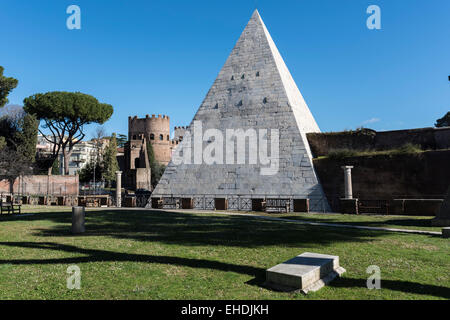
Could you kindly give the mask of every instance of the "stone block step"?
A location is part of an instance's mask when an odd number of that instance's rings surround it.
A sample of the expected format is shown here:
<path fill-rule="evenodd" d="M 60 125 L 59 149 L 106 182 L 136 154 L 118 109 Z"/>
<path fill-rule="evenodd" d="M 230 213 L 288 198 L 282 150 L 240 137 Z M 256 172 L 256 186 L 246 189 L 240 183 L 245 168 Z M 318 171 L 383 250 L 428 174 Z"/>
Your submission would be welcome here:
<path fill-rule="evenodd" d="M 309 291 L 316 291 L 338 276 L 345 272 L 345 269 L 339 266 L 339 256 L 305 252 L 291 259 L 266 270 L 266 285 L 278 290 L 287 291 L 291 291 L 300 290 L 305 293 Z"/>

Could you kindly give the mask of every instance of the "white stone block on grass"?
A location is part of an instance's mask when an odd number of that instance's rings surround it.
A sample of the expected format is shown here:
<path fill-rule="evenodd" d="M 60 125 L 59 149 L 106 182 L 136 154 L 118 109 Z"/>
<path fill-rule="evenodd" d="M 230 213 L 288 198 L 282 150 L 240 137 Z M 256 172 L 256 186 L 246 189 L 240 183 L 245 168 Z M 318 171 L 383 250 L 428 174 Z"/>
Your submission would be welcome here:
<path fill-rule="evenodd" d="M 318 290 L 338 276 L 342 275 L 346 270 L 339 265 L 339 256 L 305 252 L 300 255 L 266 270 L 266 285 L 276 290 L 289 291 L 294 291 L 299 290 L 305 294 L 309 292 Z"/>

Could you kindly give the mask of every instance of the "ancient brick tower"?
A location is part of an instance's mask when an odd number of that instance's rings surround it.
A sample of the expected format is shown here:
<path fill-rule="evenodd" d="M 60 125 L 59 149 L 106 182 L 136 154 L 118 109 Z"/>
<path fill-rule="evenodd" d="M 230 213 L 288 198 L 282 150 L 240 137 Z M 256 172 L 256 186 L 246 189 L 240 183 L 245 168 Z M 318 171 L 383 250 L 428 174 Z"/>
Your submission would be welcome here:
<path fill-rule="evenodd" d="M 314 211 L 329 210 L 328 203 L 314 170 L 310 148 L 305 134 L 309 132 L 320 132 L 319 128 L 276 47 L 258 12 L 255 11 L 215 81 L 186 131 L 193 139 L 184 137 L 152 195 L 152 205 L 158 199 L 184 203 L 189 200 L 195 208 L 213 208 L 225 198 L 229 209 L 247 210 L 254 199 L 310 199 L 310 208 Z M 204 150 L 210 144 L 217 141 L 203 138 L 196 140 L 195 135 L 197 123 L 201 123 L 203 131 L 214 129 L 224 133 L 228 129 L 253 130 L 260 133 L 267 129 L 267 142 L 279 134 L 279 155 L 276 162 L 277 168 L 276 174 L 268 175 L 260 174 L 265 166 L 262 162 L 254 163 L 247 162 L 243 163 L 216 162 L 212 164 L 195 162 L 198 151 L 195 147 L 195 141 L 198 141 Z M 256 148 L 244 151 L 246 157 L 260 151 L 261 145 Z M 233 156 L 237 159 L 240 155 L 235 148 Z M 223 155 L 228 152 L 224 146 Z M 191 161 L 184 161 L 188 156 Z"/>
<path fill-rule="evenodd" d="M 170 138 L 170 121 L 168 116 L 164 115 L 153 116 L 146 115 L 146 118 L 128 117 L 128 141 L 136 140 L 140 140 L 144 139 L 152 144 L 155 156 L 155 160 L 161 164 L 167 165 L 171 159 L 172 153 L 172 141 Z"/>

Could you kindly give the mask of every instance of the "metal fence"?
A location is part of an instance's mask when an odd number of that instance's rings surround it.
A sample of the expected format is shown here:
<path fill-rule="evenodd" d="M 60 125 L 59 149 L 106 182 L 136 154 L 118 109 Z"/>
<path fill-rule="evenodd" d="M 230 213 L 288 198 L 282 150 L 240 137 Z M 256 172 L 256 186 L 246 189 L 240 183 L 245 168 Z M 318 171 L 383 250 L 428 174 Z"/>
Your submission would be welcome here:
<path fill-rule="evenodd" d="M 192 209 L 203 210 L 212 210 L 216 209 L 216 200 L 221 199 L 227 199 L 227 209 L 237 211 L 253 211 L 257 205 L 253 202 L 256 201 L 265 202 L 265 209 L 269 212 L 294 212 L 294 197 L 279 195 L 281 196 L 255 195 L 223 195 L 217 194 L 191 195 L 181 194 L 179 195 L 163 196 L 157 206 L 164 209 L 176 209 L 181 208 L 181 203 L 182 199 L 192 199 Z M 327 198 L 317 198 L 315 199 L 310 199 L 310 208 L 316 212 L 328 212 L 328 207 L 325 202 Z"/>

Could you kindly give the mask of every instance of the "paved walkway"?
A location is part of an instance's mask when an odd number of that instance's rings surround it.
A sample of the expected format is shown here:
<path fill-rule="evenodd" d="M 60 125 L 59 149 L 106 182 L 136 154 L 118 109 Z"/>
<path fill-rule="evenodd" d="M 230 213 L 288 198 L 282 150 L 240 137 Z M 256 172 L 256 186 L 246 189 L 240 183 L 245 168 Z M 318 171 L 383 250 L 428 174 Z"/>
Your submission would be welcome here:
<path fill-rule="evenodd" d="M 298 220 L 265 216 L 258 215 L 252 214 L 238 213 L 219 211 L 198 210 L 176 209 L 178 210 L 166 209 L 146 209 L 149 210 L 175 212 L 183 212 L 204 213 L 208 213 L 228 215 L 243 216 L 257 219 L 270 220 L 292 223 L 307 225 L 321 226 L 328 227 L 339 228 L 356 229 L 369 230 L 384 231 L 406 233 L 418 234 L 427 235 L 435 235 L 442 236 L 442 233 L 438 231 L 414 230 L 408 229 L 391 228 L 363 226 L 346 224 L 328 223 L 318 222 L 314 222 L 303 220 Z"/>

